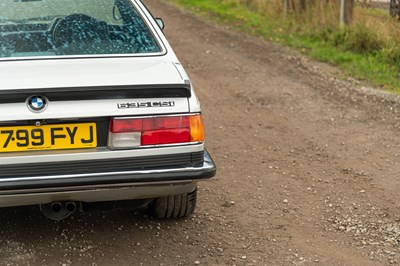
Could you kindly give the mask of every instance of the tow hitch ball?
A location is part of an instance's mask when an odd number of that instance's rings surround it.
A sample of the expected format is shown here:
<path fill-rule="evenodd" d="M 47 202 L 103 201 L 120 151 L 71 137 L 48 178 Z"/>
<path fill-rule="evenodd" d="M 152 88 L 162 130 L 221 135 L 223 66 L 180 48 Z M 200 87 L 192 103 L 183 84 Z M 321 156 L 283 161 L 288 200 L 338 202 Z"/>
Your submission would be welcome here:
<path fill-rule="evenodd" d="M 39 204 L 41 212 L 47 217 L 47 218 L 58 221 L 66 218 L 78 210 L 82 210 L 82 206 L 81 202 L 70 201 L 66 202 L 60 202 L 56 201 L 58 202 L 54 202 L 47 204 Z"/>

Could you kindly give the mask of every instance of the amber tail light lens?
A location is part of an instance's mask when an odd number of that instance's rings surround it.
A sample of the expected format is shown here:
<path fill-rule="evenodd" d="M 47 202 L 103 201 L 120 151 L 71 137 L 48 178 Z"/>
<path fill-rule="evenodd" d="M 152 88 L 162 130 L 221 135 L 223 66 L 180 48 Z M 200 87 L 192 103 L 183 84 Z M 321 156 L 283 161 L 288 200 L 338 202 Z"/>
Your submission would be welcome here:
<path fill-rule="evenodd" d="M 194 142 L 198 143 L 204 141 L 204 129 L 202 119 L 200 114 L 195 115 L 171 116 L 162 116 L 146 118 L 112 118 L 110 123 L 109 142 L 109 148 L 130 148 L 143 146 L 164 145 L 170 144 L 189 143 Z"/>

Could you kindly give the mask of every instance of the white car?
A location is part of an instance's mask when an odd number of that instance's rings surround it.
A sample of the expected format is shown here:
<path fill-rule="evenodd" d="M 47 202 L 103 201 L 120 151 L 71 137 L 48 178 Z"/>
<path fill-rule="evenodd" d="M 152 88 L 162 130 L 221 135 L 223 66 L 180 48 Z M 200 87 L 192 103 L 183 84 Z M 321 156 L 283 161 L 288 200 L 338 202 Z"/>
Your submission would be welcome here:
<path fill-rule="evenodd" d="M 162 20 L 154 18 L 140 0 L 2 0 L 0 4 L 0 207 L 31 205 L 39 204 L 42 212 L 49 218 L 59 220 L 84 207 L 85 203 L 125 200 L 138 200 L 149 206 L 155 218 L 181 218 L 192 214 L 196 204 L 197 182 L 213 177 L 216 172 L 216 166 L 205 148 L 203 124 L 199 102 L 188 76 L 167 41 L 162 31 Z"/>

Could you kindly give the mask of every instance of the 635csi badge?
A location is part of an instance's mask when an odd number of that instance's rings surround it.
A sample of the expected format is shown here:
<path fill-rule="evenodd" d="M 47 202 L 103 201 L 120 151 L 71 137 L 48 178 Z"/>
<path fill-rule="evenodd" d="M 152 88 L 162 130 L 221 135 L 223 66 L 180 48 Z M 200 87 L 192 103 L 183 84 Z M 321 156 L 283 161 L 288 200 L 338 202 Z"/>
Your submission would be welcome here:
<path fill-rule="evenodd" d="M 116 106 L 118 106 L 118 109 L 122 109 L 139 108 L 147 108 L 166 107 L 173 107 L 175 106 L 175 102 L 173 101 L 149 101 L 147 102 L 140 102 L 124 103 L 120 103 Z"/>

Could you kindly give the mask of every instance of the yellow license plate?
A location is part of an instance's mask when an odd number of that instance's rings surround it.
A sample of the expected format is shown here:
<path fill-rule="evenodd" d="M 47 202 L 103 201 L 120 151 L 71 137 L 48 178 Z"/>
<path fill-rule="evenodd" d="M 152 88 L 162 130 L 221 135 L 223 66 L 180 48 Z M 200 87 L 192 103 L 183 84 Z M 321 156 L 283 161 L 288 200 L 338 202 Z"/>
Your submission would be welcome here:
<path fill-rule="evenodd" d="M 31 126 L 0 127 L 0 152 L 13 152 L 39 150 L 72 149 L 85 148 L 92 148 L 97 146 L 97 140 L 96 123 L 80 123 L 78 124 L 59 124 L 53 125 Z"/>

